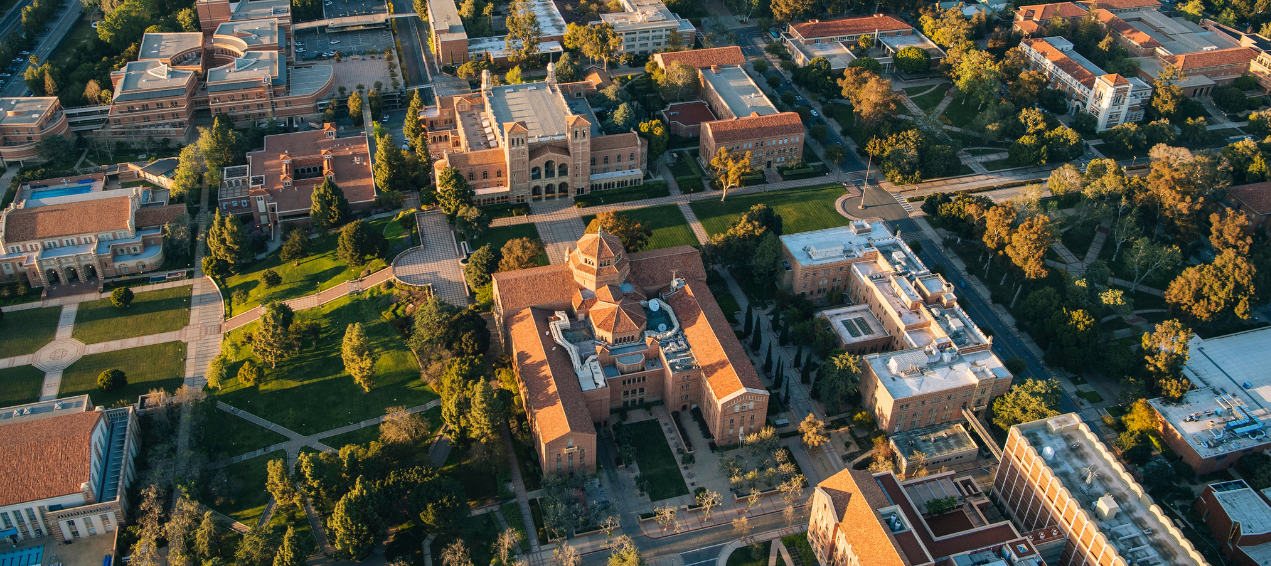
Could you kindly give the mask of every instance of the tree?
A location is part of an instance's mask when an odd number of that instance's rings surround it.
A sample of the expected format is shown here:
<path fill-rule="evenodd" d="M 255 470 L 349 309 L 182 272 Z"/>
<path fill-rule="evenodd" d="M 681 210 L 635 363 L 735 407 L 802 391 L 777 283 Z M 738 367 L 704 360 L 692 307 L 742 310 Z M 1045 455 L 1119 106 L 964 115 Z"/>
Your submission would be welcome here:
<path fill-rule="evenodd" d="M 948 48 L 960 47 L 965 43 L 971 32 L 970 24 L 962 13 L 962 6 L 955 6 L 943 11 L 924 11 L 919 20 L 923 33 L 939 45 Z"/>
<path fill-rule="evenodd" d="M 499 435 L 499 426 L 506 420 L 505 409 L 485 379 L 478 379 L 472 386 L 470 393 L 470 409 L 468 414 L 469 434 L 472 438 L 481 441 L 490 441 Z"/>
<path fill-rule="evenodd" d="M 140 40 L 150 22 L 138 3 L 132 2 L 125 2 L 117 8 L 108 12 L 103 20 L 98 23 L 97 32 L 98 38 L 107 43 L 117 52 L 122 52 L 129 46 Z"/>
<path fill-rule="evenodd" d="M 226 263 L 231 270 L 235 269 L 236 264 L 250 253 L 248 237 L 241 223 L 235 215 L 222 215 L 218 207 L 206 237 L 209 254 L 213 257 Z"/>
<path fill-rule="evenodd" d="M 578 66 L 572 60 L 572 58 L 568 52 L 561 54 L 560 59 L 556 61 L 555 66 L 556 78 L 559 83 L 568 83 L 577 81 Z"/>
<path fill-rule="evenodd" d="M 1172 245 L 1156 244 L 1146 237 L 1140 237 L 1129 250 L 1126 262 L 1134 271 L 1134 277 L 1130 290 L 1135 291 L 1140 283 L 1152 273 L 1158 270 L 1166 271 L 1172 268 L 1181 261 L 1181 252 L 1177 246 Z"/>
<path fill-rule="evenodd" d="M 506 565 L 510 564 L 509 559 L 514 548 L 518 548 L 522 536 L 518 530 L 514 528 L 508 528 L 499 534 L 493 546 L 494 552 L 499 559 L 501 564 Z"/>
<path fill-rule="evenodd" d="M 658 84 L 662 97 L 667 100 L 679 101 L 697 91 L 699 86 L 697 69 L 679 61 L 674 61 L 664 69 L 658 78 Z"/>
<path fill-rule="evenodd" d="M 564 542 L 562 542 L 559 546 L 552 551 L 551 560 L 553 566 L 578 566 L 581 562 L 581 557 L 575 548 Z"/>
<path fill-rule="evenodd" d="M 979 102 L 981 108 L 996 98 L 1002 78 L 1001 70 L 991 54 L 974 48 L 963 53 L 957 64 L 955 85 L 964 96 L 964 99 L 973 99 Z"/>
<path fill-rule="evenodd" d="M 838 83 L 842 87 L 842 95 L 852 102 L 855 115 L 859 124 L 864 127 L 874 127 L 895 114 L 898 107 L 898 98 L 892 91 L 890 80 L 884 79 L 861 69 L 848 69 Z"/>
<path fill-rule="evenodd" d="M 240 367 L 236 377 L 239 381 L 250 386 L 260 384 L 263 380 L 263 371 L 261 367 L 251 360 L 246 360 Z"/>
<path fill-rule="evenodd" d="M 619 237 L 624 248 L 629 251 L 638 251 L 646 246 L 652 234 L 652 230 L 648 224 L 632 220 L 630 217 L 620 214 L 615 211 L 607 211 L 599 214 L 589 223 L 584 232 L 589 234 L 596 233 L 601 230 Z"/>
<path fill-rule="evenodd" d="M 59 133 L 42 139 L 37 144 L 36 149 L 41 160 L 57 164 L 66 164 L 73 163 L 76 159 L 74 144 Z M 47 81 L 51 82 L 51 75 L 46 75 Z"/>
<path fill-rule="evenodd" d="M 843 353 L 825 360 L 818 375 L 816 387 L 822 401 L 826 404 L 827 410 L 833 413 L 837 413 L 847 405 L 850 398 L 856 392 L 862 370 L 859 356 L 849 353 Z"/>
<path fill-rule="evenodd" d="M 703 510 L 705 519 L 709 520 L 711 516 L 713 508 L 721 504 L 722 501 L 719 493 L 709 489 L 697 493 L 695 497 L 697 503 Z"/>
<path fill-rule="evenodd" d="M 383 525 L 381 518 L 377 511 L 381 504 L 379 495 L 373 487 L 367 485 L 363 477 L 359 475 L 352 490 L 341 498 L 337 504 L 328 524 L 334 535 L 334 544 L 342 553 L 357 560 L 365 558 L 382 533 Z"/>
<path fill-rule="evenodd" d="M 536 60 L 539 53 L 539 45 L 541 34 L 540 26 L 532 4 L 529 0 L 513 0 L 510 4 L 505 22 L 508 33 L 505 40 L 505 48 L 509 60 L 514 64 Z"/>
<path fill-rule="evenodd" d="M 304 230 L 296 229 L 292 229 L 288 234 L 283 246 L 280 251 L 280 261 L 293 263 L 293 266 L 298 266 L 299 262 L 307 257 L 309 253 L 309 239 Z"/>
<path fill-rule="evenodd" d="M 721 146 L 710 163 L 713 175 L 713 181 L 716 187 L 722 189 L 721 202 L 726 198 L 729 188 L 741 186 L 743 179 L 752 172 L 752 153 L 748 151 L 744 154 L 730 153 L 727 148 Z"/>
<path fill-rule="evenodd" d="M 669 144 L 669 133 L 664 123 L 658 119 L 653 119 L 639 124 L 638 129 L 638 134 L 648 140 L 648 168 L 653 169 L 652 164 L 664 154 Z"/>
<path fill-rule="evenodd" d="M 111 293 L 111 301 L 112 305 L 118 308 L 127 308 L 134 298 L 134 294 L 130 288 L 126 287 L 117 287 Z"/>
<path fill-rule="evenodd" d="M 419 95 L 418 89 L 413 89 L 411 93 L 405 120 L 403 126 L 403 135 L 409 143 L 413 143 L 424 130 L 423 126 L 419 120 L 419 116 L 423 108 L 423 103 L 422 99 Z"/>
<path fill-rule="evenodd" d="M 916 73 L 925 71 L 930 68 L 930 54 L 924 49 L 914 46 L 908 46 L 898 51 L 893 58 L 893 62 L 900 71 L 907 73 Z"/>
<path fill-rule="evenodd" d="M 1211 230 L 1210 243 L 1220 253 L 1228 250 L 1232 250 L 1241 256 L 1248 257 L 1253 240 L 1250 234 L 1249 223 L 1246 215 L 1229 212 L 1224 216 L 1214 213 L 1210 215 Z"/>
<path fill-rule="evenodd" d="M 784 274 L 783 262 L 784 258 L 780 238 L 773 232 L 767 230 L 756 248 L 753 258 L 753 275 L 757 281 L 766 286 L 779 284 L 780 277 Z"/>
<path fill-rule="evenodd" d="M 342 341 L 342 358 L 345 369 L 364 390 L 369 393 L 374 383 L 375 356 L 360 322 L 348 325 Z"/>
<path fill-rule="evenodd" d="M 197 143 L 199 152 L 208 169 L 207 176 L 207 185 L 213 187 L 218 186 L 222 176 L 224 167 L 233 164 L 241 142 L 241 135 L 234 129 L 232 121 L 226 115 L 217 115 L 211 128 L 200 127 Z"/>
<path fill-rule="evenodd" d="M 498 272 L 514 271 L 538 266 L 538 257 L 545 252 L 541 244 L 537 239 L 523 238 L 516 238 L 506 242 L 501 250 L 502 258 L 499 263 Z"/>
<path fill-rule="evenodd" d="M 327 229 L 340 225 L 347 221 L 351 213 L 349 204 L 342 190 L 331 178 L 327 177 L 324 181 L 315 188 L 311 196 L 311 223 L 313 228 L 321 234 L 325 234 Z"/>
<path fill-rule="evenodd" d="M 829 131 L 827 126 L 818 124 L 810 128 L 809 135 L 818 142 L 823 142 L 828 137 Z"/>
<path fill-rule="evenodd" d="M 1039 279 L 1045 277 L 1049 271 L 1045 268 L 1044 257 L 1045 251 L 1054 243 L 1054 233 L 1051 226 L 1049 216 L 1029 216 L 1012 235 L 1010 244 L 1006 246 L 1005 251 L 1014 264 L 1022 270 L 1028 279 Z"/>
<path fill-rule="evenodd" d="M 380 440 L 385 443 L 409 443 L 428 434 L 428 423 L 422 419 L 418 414 L 409 412 L 407 408 L 403 406 L 386 408 L 386 414 L 380 424 Z"/>
<path fill-rule="evenodd" d="M 337 257 L 351 267 L 365 265 L 368 256 L 372 256 L 378 254 L 378 247 L 366 222 L 360 219 L 348 224 L 340 233 L 337 250 Z"/>
<path fill-rule="evenodd" d="M 128 385 L 125 373 L 121 370 L 117 369 L 109 369 L 100 373 L 97 380 L 97 383 L 100 390 L 107 393 L 121 389 Z"/>
<path fill-rule="evenodd" d="M 440 172 L 437 176 L 438 203 L 444 212 L 449 215 L 455 214 L 462 205 L 472 205 L 473 192 L 466 179 L 458 169 L 449 167 Z"/>
<path fill-rule="evenodd" d="M 509 70 L 505 75 L 504 80 L 507 84 L 521 84 L 525 82 L 523 78 L 520 66 L 518 65 Z"/>
<path fill-rule="evenodd" d="M 362 126 L 364 119 L 364 102 L 363 97 L 359 91 L 352 91 L 347 99 L 347 106 L 349 115 L 355 126 Z"/>
<path fill-rule="evenodd" d="M 175 171 L 171 185 L 170 196 L 175 199 L 184 199 L 192 195 L 199 195 L 200 181 L 204 165 L 198 144 L 190 144 L 181 150 L 178 161 L 178 165 Z"/>
<path fill-rule="evenodd" d="M 1233 316 L 1249 320 L 1255 292 L 1254 282 L 1255 272 L 1253 265 L 1246 257 L 1232 248 L 1221 252 L 1211 263 L 1189 267 L 1170 283 L 1165 294 L 1166 302 L 1196 320 L 1208 323 L 1221 317 L 1228 318 Z"/>
<path fill-rule="evenodd" d="M 489 244 L 485 244 L 470 255 L 468 262 L 464 267 L 464 274 L 469 284 L 474 288 L 480 288 L 490 284 L 492 276 L 498 269 L 500 258 L 499 253 L 492 248 Z"/>
<path fill-rule="evenodd" d="M 464 235 L 468 241 L 473 241 L 481 236 L 489 227 L 491 220 L 481 209 L 475 206 L 465 205 L 461 205 L 454 215 L 454 223 L 457 230 Z"/>
<path fill-rule="evenodd" d="M 810 0 L 774 0 L 770 3 L 774 19 L 780 22 L 791 22 L 800 19 L 803 15 L 808 13 L 813 9 L 814 3 Z"/>
<path fill-rule="evenodd" d="M 806 448 L 813 448 L 829 441 L 829 437 L 825 430 L 825 423 L 819 420 L 810 412 L 800 424 L 798 429 L 802 437 L 802 442 Z"/>
<path fill-rule="evenodd" d="M 284 512 L 299 505 L 299 495 L 295 488 L 295 481 L 291 476 L 289 468 L 285 460 L 280 458 L 269 461 L 267 465 L 267 478 L 266 489 L 273 498 L 278 509 Z"/>
<path fill-rule="evenodd" d="M 289 525 L 283 537 L 283 540 L 278 552 L 275 556 L 272 566 L 303 566 L 305 563 L 305 558 L 301 540 L 299 536 L 295 531 L 293 527 Z"/>
<path fill-rule="evenodd" d="M 411 189 L 410 178 L 410 172 L 405 166 L 405 159 L 401 150 L 393 141 L 393 137 L 389 135 L 380 140 L 377 145 L 373 174 L 374 181 L 381 193 L 388 192 L 403 193 Z"/>
<path fill-rule="evenodd" d="M 848 68 L 860 68 L 875 74 L 879 74 L 883 72 L 882 65 L 878 60 L 871 57 L 858 57 L 848 64 Z M 862 36 L 863 39 L 869 36 Z"/>
<path fill-rule="evenodd" d="M 294 317 L 294 313 L 291 307 L 283 303 L 272 301 L 264 305 L 264 310 L 259 320 L 259 326 L 252 339 L 252 350 L 256 357 L 269 364 L 271 368 L 276 368 L 278 362 L 286 359 L 294 354 L 295 344 L 290 328 Z"/>
<path fill-rule="evenodd" d="M 1186 98 L 1181 88 L 1174 83 L 1184 79 L 1182 71 L 1172 64 L 1164 66 L 1153 85 L 1154 87 L 1151 105 L 1158 115 L 1173 120 L 1177 119 L 1177 113 Z"/>
<path fill-rule="evenodd" d="M 281 284 L 282 278 L 277 272 L 272 269 L 265 269 L 260 276 L 260 280 L 264 288 L 269 289 Z"/>
<path fill-rule="evenodd" d="M 1054 378 L 1045 381 L 1036 379 L 1023 380 L 1014 384 L 1008 392 L 993 402 L 993 424 L 1004 430 L 1008 430 L 1014 425 L 1052 417 L 1059 414 L 1059 405 L 1060 385 Z"/>
<path fill-rule="evenodd" d="M 606 71 L 608 62 L 617 58 L 622 51 L 622 36 L 615 32 L 612 23 L 602 22 L 598 24 L 584 25 L 568 25 L 564 39 L 564 43 L 567 48 L 577 50 L 592 61 L 601 60 Z"/>

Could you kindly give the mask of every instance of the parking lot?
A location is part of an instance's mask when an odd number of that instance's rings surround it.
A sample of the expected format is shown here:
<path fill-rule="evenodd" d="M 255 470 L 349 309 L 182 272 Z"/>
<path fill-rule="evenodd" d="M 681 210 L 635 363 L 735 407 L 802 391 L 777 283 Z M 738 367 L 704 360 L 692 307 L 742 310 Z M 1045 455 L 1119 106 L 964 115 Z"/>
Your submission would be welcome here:
<path fill-rule="evenodd" d="M 295 40 L 297 42 L 296 57 L 303 61 L 331 58 L 329 54 L 337 51 L 344 55 L 352 55 L 361 54 L 373 49 L 380 52 L 394 45 L 391 29 L 346 31 L 331 33 L 321 33 L 316 29 L 296 31 Z"/>
<path fill-rule="evenodd" d="M 328 19 L 338 17 L 388 13 L 387 4 L 382 0 L 324 0 L 324 16 Z"/>

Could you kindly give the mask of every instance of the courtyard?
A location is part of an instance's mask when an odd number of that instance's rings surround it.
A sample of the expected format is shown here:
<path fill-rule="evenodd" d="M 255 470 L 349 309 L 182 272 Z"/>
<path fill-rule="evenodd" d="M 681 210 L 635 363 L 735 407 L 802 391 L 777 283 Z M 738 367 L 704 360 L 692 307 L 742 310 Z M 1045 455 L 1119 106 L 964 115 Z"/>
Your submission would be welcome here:
<path fill-rule="evenodd" d="M 135 294 L 133 301 L 126 307 L 120 308 L 113 305 L 109 297 L 78 304 L 72 337 L 86 345 L 179 330 L 189 325 L 189 311 L 192 286 L 184 285 L 171 288 Z"/>
<path fill-rule="evenodd" d="M 646 246 L 640 250 L 628 250 L 639 251 L 653 250 L 683 245 L 698 246 L 698 241 L 678 205 L 672 204 L 624 211 L 619 214 L 635 221 L 647 224 L 653 231 Z M 588 215 L 581 218 L 584 225 L 589 225 L 596 215 Z"/>
<path fill-rule="evenodd" d="M 138 397 L 156 389 L 162 389 L 171 393 L 181 386 L 184 380 L 186 343 L 179 341 L 158 344 L 83 356 L 63 371 L 58 397 L 65 397 L 87 394 L 95 405 L 112 407 L 121 403 L 128 404 L 136 402 Z M 101 391 L 96 381 L 101 372 L 110 369 L 121 369 L 126 373 L 127 385 L 120 389 L 108 392 Z"/>

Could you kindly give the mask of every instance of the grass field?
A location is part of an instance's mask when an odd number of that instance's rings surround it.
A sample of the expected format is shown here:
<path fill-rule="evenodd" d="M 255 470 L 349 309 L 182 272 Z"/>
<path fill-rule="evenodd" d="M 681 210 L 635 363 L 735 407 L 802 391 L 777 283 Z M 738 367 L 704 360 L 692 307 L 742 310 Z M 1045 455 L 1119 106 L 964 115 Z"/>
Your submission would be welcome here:
<path fill-rule="evenodd" d="M 729 556 L 727 561 L 726 566 L 766 566 L 768 563 L 768 557 L 771 550 L 772 541 L 766 541 L 756 544 L 735 549 Z"/>
<path fill-rule="evenodd" d="M 227 380 L 218 396 L 219 400 L 305 435 L 309 435 L 383 415 L 386 407 L 422 405 L 437 396 L 421 379 L 417 363 L 398 332 L 380 313 L 389 307 L 389 294 L 378 287 L 359 296 L 345 297 L 322 306 L 297 312 L 296 320 L 312 320 L 322 323 L 322 332 L 316 350 L 311 342 L 305 340 L 298 355 L 279 363 L 276 369 L 265 368 L 265 380 L 257 385 L 248 385 L 233 377 Z M 341 341 L 347 326 L 354 322 L 361 322 L 378 359 L 375 368 L 375 385 L 369 393 L 364 392 L 344 370 L 341 358 Z M 227 334 L 223 348 L 231 360 L 228 374 L 235 377 L 244 360 L 252 357 L 250 345 L 244 344 L 244 335 L 255 330 L 256 322 Z"/>
<path fill-rule="evenodd" d="M 574 197 L 575 202 L 585 207 L 603 204 L 609 204 L 669 196 L 669 189 L 666 182 L 660 181 L 648 181 L 641 185 L 636 186 L 595 191 L 585 195 L 578 195 Z"/>
<path fill-rule="evenodd" d="M 523 552 L 529 551 L 531 547 L 529 545 L 525 530 L 525 523 L 518 503 L 514 501 L 500 505 L 500 510 L 509 526 L 520 533 L 520 547 Z"/>
<path fill-rule="evenodd" d="M 1016 166 L 1011 163 L 1009 159 L 1000 159 L 997 160 L 982 162 L 982 164 L 988 171 L 996 171 L 1011 168 Z"/>
<path fill-rule="evenodd" d="M 211 461 L 229 458 L 258 450 L 288 440 L 284 435 L 264 428 L 226 411 L 213 408 L 203 426 L 203 438 L 201 443 L 207 450 Z"/>
<path fill-rule="evenodd" d="M 929 93 L 918 96 L 911 96 L 911 100 L 925 112 L 929 113 L 933 111 L 943 99 L 950 86 L 946 84 L 937 87 Z M 929 87 L 919 87 L 913 90 L 920 92 Z M 912 89 L 906 89 L 907 93 Z"/>
<path fill-rule="evenodd" d="M 264 258 L 239 267 L 239 274 L 229 277 L 224 291 L 226 304 L 231 306 L 231 316 L 241 313 L 270 300 L 280 301 L 317 293 L 358 277 L 366 267 L 349 267 L 336 256 L 339 233 L 324 236 L 310 241 L 310 256 L 296 264 L 282 262 L 277 250 Z M 282 283 L 271 289 L 265 289 L 259 278 L 264 269 L 274 269 L 282 278 Z M 394 223 L 392 218 L 383 218 L 369 222 L 371 230 L 383 232 L 387 224 Z M 240 289 L 248 292 L 248 300 L 242 304 L 231 304 L 232 293 Z M 382 266 L 371 266 L 372 272 Z"/>
<path fill-rule="evenodd" d="M 643 250 L 653 250 L 682 245 L 700 246 L 678 205 L 662 205 L 660 206 L 636 209 L 619 212 L 635 221 L 648 224 L 652 228 L 653 233 Z M 581 218 L 584 225 L 589 225 L 596 215 L 589 215 Z"/>
<path fill-rule="evenodd" d="M 784 234 L 789 234 L 848 225 L 849 220 L 834 209 L 834 202 L 845 193 L 843 187 L 837 183 L 798 189 L 789 189 L 767 193 L 750 194 L 732 197 L 723 202 L 714 199 L 691 202 L 690 206 L 709 235 L 725 232 L 738 217 L 756 204 L 765 203 L 783 217 Z"/>
<path fill-rule="evenodd" d="M 93 344 L 178 330 L 188 326 L 190 319 L 189 309 L 192 285 L 182 286 L 135 294 L 133 301 L 125 308 L 114 307 L 109 297 L 79 304 L 72 333 L 74 338 L 85 344 Z"/>
<path fill-rule="evenodd" d="M 4 318 L 0 325 L 0 356 L 8 357 L 32 354 L 54 339 L 62 307 L 56 306 L 13 311 L 4 313 Z"/>
<path fill-rule="evenodd" d="M 675 457 L 657 420 L 648 420 L 625 425 L 637 451 L 636 462 L 640 473 L 649 479 L 651 485 L 649 495 L 651 501 L 658 501 L 690 493 L 681 474 Z"/>
<path fill-rule="evenodd" d="M 64 370 L 58 397 L 88 394 L 95 405 L 110 407 L 121 401 L 132 403 L 140 396 L 153 389 L 161 388 L 171 393 L 182 385 L 185 368 L 186 343 L 178 341 L 84 356 Z M 125 372 L 128 385 L 120 389 L 107 393 L 98 388 L 97 379 L 101 372 L 110 369 L 120 369 Z"/>
<path fill-rule="evenodd" d="M 44 372 L 30 365 L 0 369 L 0 406 L 7 407 L 35 402 L 39 400 L 44 378 Z"/>
<path fill-rule="evenodd" d="M 493 557 L 491 545 L 497 537 L 500 530 L 497 520 L 492 512 L 468 517 L 460 523 L 461 530 L 457 533 L 444 534 L 435 538 L 430 547 L 431 556 L 440 557 L 445 548 L 459 538 L 464 540 L 469 550 L 471 563 L 484 565 L 490 564 Z M 434 562 L 440 564 L 439 560 Z"/>
<path fill-rule="evenodd" d="M 281 450 L 232 464 L 224 468 L 225 475 L 239 487 L 230 500 L 217 504 L 208 498 L 204 498 L 204 503 L 215 510 L 229 516 L 246 525 L 253 526 L 259 521 L 270 498 L 270 494 L 265 488 L 267 480 L 267 467 L 270 460 L 286 458 L 286 452 Z"/>
<path fill-rule="evenodd" d="M 75 48 L 86 43 L 90 37 L 96 35 L 96 30 L 91 27 L 91 23 L 87 17 L 81 17 L 76 20 L 71 29 L 48 59 L 58 68 L 65 69 L 69 63 L 71 55 Z M 13 4 L 15 0 L 6 0 L 0 3 L 0 10 L 7 11 Z"/>
<path fill-rule="evenodd" d="M 378 441 L 380 437 L 380 427 L 377 425 L 365 427 L 323 439 L 322 442 L 330 447 L 338 449 L 350 444 L 366 445 L 373 441 Z M 427 422 L 429 431 L 439 430 L 441 424 L 440 407 L 435 407 L 421 413 L 421 418 Z"/>
<path fill-rule="evenodd" d="M 493 499 L 503 499 L 513 496 L 503 488 L 505 482 L 511 480 L 510 461 L 505 457 L 501 457 L 496 460 L 496 468 L 476 460 L 474 452 L 478 443 L 473 442 L 465 446 L 462 442 L 453 444 L 441 472 L 455 478 L 462 484 L 470 502 L 477 502 L 479 506 Z"/>
<path fill-rule="evenodd" d="M 715 298 L 720 308 L 724 313 L 729 322 L 737 324 L 737 312 L 741 310 L 739 304 L 736 299 L 731 293 L 725 293 Z"/>
<path fill-rule="evenodd" d="M 964 105 L 964 98 L 959 96 L 955 96 L 951 104 L 945 110 L 943 114 L 948 120 L 951 125 L 959 128 L 964 127 L 972 121 L 981 111 L 980 104 L 974 100 L 968 99 Z"/>
<path fill-rule="evenodd" d="M 531 223 L 526 223 L 487 229 L 482 236 L 469 243 L 470 250 L 474 252 L 479 248 L 488 244 L 495 251 L 501 250 L 508 241 L 519 238 L 528 238 L 541 241 L 535 225 Z M 549 262 L 545 252 L 538 257 L 540 266 L 547 265 Z"/>

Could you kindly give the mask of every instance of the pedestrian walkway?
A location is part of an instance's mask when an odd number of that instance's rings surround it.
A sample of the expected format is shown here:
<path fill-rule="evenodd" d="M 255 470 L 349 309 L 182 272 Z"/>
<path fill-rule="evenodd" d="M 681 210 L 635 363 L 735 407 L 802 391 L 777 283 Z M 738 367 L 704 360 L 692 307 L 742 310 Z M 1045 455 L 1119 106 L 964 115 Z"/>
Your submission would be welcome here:
<path fill-rule="evenodd" d="M 442 212 L 436 209 L 416 213 L 416 222 L 421 244 L 400 254 L 395 258 L 390 272 L 393 278 L 406 285 L 431 289 L 433 295 L 462 308 L 468 305 L 468 291 L 459 261 L 462 256 L 453 233 Z M 368 287 L 375 276 L 371 276 L 364 285 Z"/>
<path fill-rule="evenodd" d="M 586 227 L 581 220 L 581 215 L 570 199 L 559 199 L 550 201 L 532 202 L 530 206 L 533 214 L 526 218 L 537 216 L 546 219 L 535 223 L 541 241 L 551 264 L 561 264 L 567 261 L 569 250 L 583 235 Z M 561 211 L 573 211 L 573 214 L 561 214 Z"/>
<path fill-rule="evenodd" d="M 387 267 L 363 279 L 352 280 L 315 294 L 282 301 L 294 311 L 298 311 L 321 306 L 350 294 L 356 294 L 383 283 L 393 277 L 393 267 Z M 221 326 L 222 332 L 228 332 L 240 328 L 257 320 L 263 313 L 265 307 L 259 306 L 240 314 L 224 322 Z"/>
<path fill-rule="evenodd" d="M 501 427 L 501 436 L 504 443 L 504 447 L 509 459 L 514 493 L 516 499 L 531 552 L 536 553 L 541 550 L 536 533 L 538 532 L 533 522 L 526 489 L 520 471 L 519 461 L 512 442 L 509 428 L 505 422 Z"/>
<path fill-rule="evenodd" d="M 56 306 L 76 305 L 79 303 L 93 301 L 110 297 L 112 292 L 91 292 L 68 296 L 52 298 L 36 301 L 0 307 L 5 312 L 10 312 Z M 130 288 L 135 294 L 189 285 L 193 284 L 196 279 L 184 279 L 134 287 Z"/>

